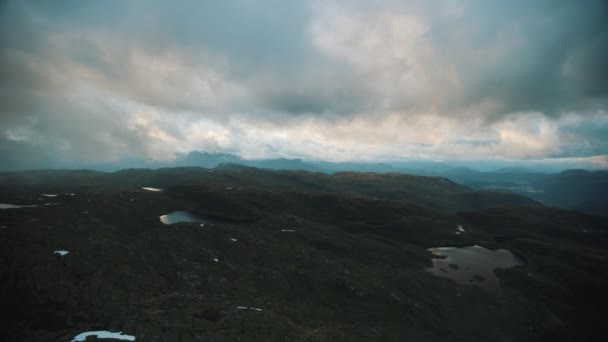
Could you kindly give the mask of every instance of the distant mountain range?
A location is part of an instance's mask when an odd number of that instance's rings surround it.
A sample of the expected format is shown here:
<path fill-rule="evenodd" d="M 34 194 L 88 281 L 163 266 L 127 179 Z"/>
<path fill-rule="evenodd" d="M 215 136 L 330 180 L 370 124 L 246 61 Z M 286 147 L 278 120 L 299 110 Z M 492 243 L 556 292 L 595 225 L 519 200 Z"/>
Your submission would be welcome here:
<path fill-rule="evenodd" d="M 598 215 L 608 215 L 608 171 L 567 170 L 563 171 L 555 167 L 531 165 L 534 167 L 511 166 L 485 161 L 478 165 L 487 170 L 483 171 L 469 167 L 463 162 L 415 161 L 402 161 L 381 163 L 353 162 L 308 161 L 300 159 L 277 158 L 273 159 L 246 159 L 230 153 L 213 153 L 194 151 L 180 156 L 173 161 L 166 162 L 145 160 L 126 160 L 110 163 L 78 165 L 70 165 L 65 168 L 80 168 L 107 171 L 142 168 L 152 169 L 176 167 L 192 167 L 215 168 L 224 165 L 236 164 L 263 169 L 288 170 L 300 170 L 330 174 L 341 172 L 372 172 L 409 174 L 423 176 L 443 177 L 476 190 L 485 190 L 514 193 L 526 196 L 550 206 L 579 210 Z"/>
<path fill-rule="evenodd" d="M 212 153 L 200 151 L 190 151 L 192 152 L 177 155 L 174 160 L 166 161 L 132 158 L 117 161 L 93 163 L 89 162 L 57 162 L 50 164 L 32 165 L 29 169 L 89 169 L 103 171 L 114 171 L 132 168 L 153 168 L 199 166 L 197 167 L 213 168 L 223 163 L 234 163 L 261 168 L 291 170 L 304 170 L 317 172 L 330 173 L 345 171 L 368 172 L 392 172 L 422 175 L 441 175 L 445 173 L 488 172 L 506 173 L 510 174 L 521 173 L 557 173 L 570 169 L 596 169 L 596 166 L 586 162 L 560 162 L 493 160 L 448 160 L 444 161 L 424 160 L 406 160 L 375 162 L 360 161 L 356 162 L 330 162 L 332 161 L 280 158 L 258 159 L 247 159 L 232 153 Z M 0 165 L 0 171 L 13 171 L 22 170 Z"/>
<path fill-rule="evenodd" d="M 509 172 L 502 170 L 494 172 L 482 172 L 474 170 L 460 168 L 448 171 L 440 175 L 455 182 L 479 190 L 483 189 L 488 190 L 512 192 L 524 195 L 550 206 L 573 209 L 604 216 L 608 215 L 608 171 L 567 170 L 559 173 L 543 173 L 531 171 L 527 172 L 516 170 Z"/>

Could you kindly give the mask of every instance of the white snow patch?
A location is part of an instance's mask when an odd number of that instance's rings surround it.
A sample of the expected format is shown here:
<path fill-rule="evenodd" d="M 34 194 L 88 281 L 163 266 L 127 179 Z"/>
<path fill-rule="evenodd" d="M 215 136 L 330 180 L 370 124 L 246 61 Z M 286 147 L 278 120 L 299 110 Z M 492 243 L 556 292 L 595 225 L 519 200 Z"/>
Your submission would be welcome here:
<path fill-rule="evenodd" d="M 462 225 L 457 225 L 457 229 L 461 232 L 465 232 L 464 227 L 463 229 Z"/>
<path fill-rule="evenodd" d="M 159 192 L 164 190 L 160 188 L 150 187 L 142 187 L 143 191 L 144 190 L 155 192 Z"/>
<path fill-rule="evenodd" d="M 252 310 L 260 312 L 264 311 L 260 308 L 254 307 L 238 306 L 237 305 L 237 309 L 246 310 Z"/>
<path fill-rule="evenodd" d="M 135 341 L 135 336 L 130 335 L 122 334 L 122 332 L 112 332 L 103 330 L 101 331 L 90 331 L 81 333 L 74 337 L 71 342 L 82 342 L 86 341 L 87 337 L 91 336 L 95 336 L 99 339 L 114 339 L 130 341 Z"/>
<path fill-rule="evenodd" d="M 53 194 L 42 194 L 42 196 L 49 197 L 56 197 L 59 195 Z"/>
<path fill-rule="evenodd" d="M 70 252 L 66 250 L 56 250 L 52 253 L 57 254 L 61 256 L 64 256 L 68 254 Z"/>
<path fill-rule="evenodd" d="M 200 227 L 204 227 L 206 225 L 202 223 L 201 222 Z"/>
<path fill-rule="evenodd" d="M 233 242 L 237 242 L 237 239 L 233 238 L 231 238 L 229 239 Z"/>
<path fill-rule="evenodd" d="M 212 260 L 217 263 L 218 261 L 219 263 L 219 259 L 217 258 L 213 258 Z"/>
<path fill-rule="evenodd" d="M 295 232 L 295 230 L 291 229 L 282 229 L 281 232 Z"/>

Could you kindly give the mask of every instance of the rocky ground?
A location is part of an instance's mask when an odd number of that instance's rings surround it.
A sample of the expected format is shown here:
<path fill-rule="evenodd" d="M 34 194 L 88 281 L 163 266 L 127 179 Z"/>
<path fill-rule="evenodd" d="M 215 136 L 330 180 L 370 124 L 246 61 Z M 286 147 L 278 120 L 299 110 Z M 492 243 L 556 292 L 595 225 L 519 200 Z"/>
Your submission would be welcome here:
<path fill-rule="evenodd" d="M 0 308 L 5 319 L 0 321 L 0 341 L 69 341 L 80 332 L 92 330 L 124 331 L 142 341 L 557 341 L 590 340 L 602 333 L 603 311 L 608 303 L 607 220 L 571 211 L 548 208 L 523 197 L 487 192 L 475 192 L 441 178 L 349 173 L 331 176 L 311 173 L 270 171 L 233 167 L 210 169 L 131 170 L 112 174 L 0 174 L 0 203 L 38 205 L 19 209 L 0 209 Z M 428 247 L 473 244 L 510 250 L 527 260 L 524 266 L 497 270 L 502 290 L 496 293 L 435 276 L 426 270 L 432 265 Z M 175 210 L 188 210 L 212 219 L 202 227 L 199 223 L 161 224 L 159 216 Z M 165 188 L 162 192 L 142 191 L 141 185 Z M 64 256 L 53 253 L 61 249 L 70 252 Z M 467 231 L 457 235 L 457 224 Z"/>

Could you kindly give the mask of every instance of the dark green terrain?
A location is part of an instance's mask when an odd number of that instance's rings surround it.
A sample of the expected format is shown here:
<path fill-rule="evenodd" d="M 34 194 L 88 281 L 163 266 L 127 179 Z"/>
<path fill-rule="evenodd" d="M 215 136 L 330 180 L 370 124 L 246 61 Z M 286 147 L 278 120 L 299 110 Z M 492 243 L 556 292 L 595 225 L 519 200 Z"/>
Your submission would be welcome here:
<path fill-rule="evenodd" d="M 342 172 L 331 175 L 302 171 L 276 171 L 226 164 L 214 169 L 195 168 L 133 169 L 109 173 L 81 170 L 8 172 L 0 173 L 0 203 L 39 205 L 27 208 L 0 209 L 0 283 L 0 341 L 69 341 L 81 331 L 106 329 L 134 335 L 141 341 L 588 341 L 602 335 L 605 309 L 608 305 L 608 219 L 573 211 L 551 208 L 518 194 L 473 190 L 443 178 L 392 174 Z M 426 271 L 432 265 L 429 247 L 471 245 L 509 249 L 527 261 L 525 265 L 497 271 L 502 290 L 496 294 L 471 285 L 461 285 Z M 211 219 L 202 228 L 199 223 L 161 224 L 159 216 L 175 210 L 187 210 Z M 163 188 L 161 192 L 142 191 L 143 186 Z M 65 257 L 54 254 L 55 250 L 69 250 Z M 464 227 L 466 232 L 458 235 L 456 225 Z M 45 197 L 41 194 L 59 194 L 55 197 Z"/>
<path fill-rule="evenodd" d="M 546 173 L 530 172 L 525 170 L 519 171 L 506 169 L 501 172 L 481 172 L 464 168 L 460 168 L 445 172 L 440 175 L 475 189 L 490 189 L 498 191 L 506 191 L 526 195 L 547 205 L 561 208 L 578 210 L 592 214 L 608 217 L 608 171 L 590 171 L 577 169 L 564 171 L 559 173 Z"/>

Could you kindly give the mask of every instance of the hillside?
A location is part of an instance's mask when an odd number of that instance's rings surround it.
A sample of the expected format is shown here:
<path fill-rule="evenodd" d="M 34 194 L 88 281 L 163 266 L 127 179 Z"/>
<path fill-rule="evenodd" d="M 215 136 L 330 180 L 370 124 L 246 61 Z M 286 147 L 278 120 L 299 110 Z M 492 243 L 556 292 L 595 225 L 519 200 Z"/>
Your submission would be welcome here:
<path fill-rule="evenodd" d="M 463 184 L 475 189 L 484 189 L 521 194 L 550 206 L 578 210 L 597 215 L 608 216 L 608 171 L 567 170 L 559 173 L 547 173 L 531 172 L 524 170 L 503 169 L 499 172 L 481 172 L 470 170 L 452 170 L 441 175 L 458 183 Z"/>
<path fill-rule="evenodd" d="M 369 173 L 341 172 L 331 175 L 305 171 L 296 171 L 261 169 L 235 164 L 222 164 L 216 169 L 207 169 L 194 167 L 182 168 L 165 168 L 156 170 L 144 169 L 128 169 L 111 173 L 83 170 L 68 171 L 56 170 L 42 170 L 18 172 L 0 172 L 0 185 L 23 185 L 28 186 L 46 184 L 65 186 L 77 185 L 82 186 L 124 186 L 129 185 L 165 188 L 177 185 L 208 184 L 215 184 L 221 187 L 246 187 L 244 188 L 350 193 L 368 197 L 402 201 L 431 208 L 452 211 L 472 209 L 501 205 L 534 205 L 535 202 L 523 196 L 489 191 L 477 191 L 455 183 L 445 178 L 437 177 L 418 176 L 396 173 Z"/>
<path fill-rule="evenodd" d="M 0 325 L 0 338 L 4 341 L 68 341 L 79 332 L 104 329 L 129 333 L 144 341 L 401 341 L 405 340 L 444 341 L 462 340 L 563 341 L 594 338 L 598 332 L 606 305 L 608 228 L 607 220 L 573 211 L 545 207 L 525 197 L 471 189 L 439 177 L 347 172 L 331 175 L 302 171 L 264 170 L 228 164 L 216 169 L 184 168 L 151 170 L 135 169 L 109 173 L 82 171 L 37 171 L 0 174 L 0 203 L 37 205 L 33 207 L 0 210 L 0 305 L 4 319 Z M 522 266 L 497 270 L 501 288 L 497 294 L 476 286 L 459 284 L 426 271 L 433 263 L 428 247 L 469 245 L 508 249 L 526 261 Z M 187 222 L 165 225 L 158 220 L 160 215 L 185 210 L 204 218 L 205 223 Z M 165 189 L 161 191 L 145 191 L 142 186 Z M 59 250 L 70 253 L 62 256 L 53 253 Z"/>

